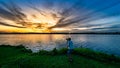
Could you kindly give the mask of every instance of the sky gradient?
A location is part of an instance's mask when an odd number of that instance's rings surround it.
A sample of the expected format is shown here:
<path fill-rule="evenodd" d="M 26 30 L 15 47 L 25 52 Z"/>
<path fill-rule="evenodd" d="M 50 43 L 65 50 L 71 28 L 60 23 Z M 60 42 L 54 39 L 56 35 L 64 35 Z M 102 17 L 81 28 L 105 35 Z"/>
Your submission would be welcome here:
<path fill-rule="evenodd" d="M 50 32 L 120 32 L 120 8 L 119 10 L 120 4 L 120 0 L 0 0 L 0 32 L 10 32 L 8 33 L 17 32 L 23 33 L 30 32 L 35 32 L 39 33 Z"/>

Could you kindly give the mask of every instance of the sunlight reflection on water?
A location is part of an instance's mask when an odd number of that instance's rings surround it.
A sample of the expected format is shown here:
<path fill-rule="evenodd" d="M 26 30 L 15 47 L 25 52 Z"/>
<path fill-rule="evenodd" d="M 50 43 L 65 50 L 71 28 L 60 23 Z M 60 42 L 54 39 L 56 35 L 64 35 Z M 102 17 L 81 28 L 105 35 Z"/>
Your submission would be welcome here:
<path fill-rule="evenodd" d="M 19 34 L 15 35 L 17 34 L 12 34 L 10 35 L 0 35 L 0 45 L 4 44 L 7 45 L 11 45 L 16 46 L 21 44 L 25 46 L 27 49 L 31 49 L 34 52 L 36 52 L 42 49 L 47 50 L 52 50 L 54 48 L 61 48 L 66 47 L 66 39 L 68 36 L 69 35 L 61 34 L 50 34 L 52 35 L 48 34 L 23 34 L 17 35 Z M 80 47 L 91 48 L 91 49 L 100 51 L 112 54 L 120 55 L 120 45 L 119 43 L 120 39 L 120 35 L 82 35 L 76 34 L 78 35 L 72 34 L 74 35 L 71 35 L 72 40 L 73 40 L 75 48 L 76 47 Z"/>

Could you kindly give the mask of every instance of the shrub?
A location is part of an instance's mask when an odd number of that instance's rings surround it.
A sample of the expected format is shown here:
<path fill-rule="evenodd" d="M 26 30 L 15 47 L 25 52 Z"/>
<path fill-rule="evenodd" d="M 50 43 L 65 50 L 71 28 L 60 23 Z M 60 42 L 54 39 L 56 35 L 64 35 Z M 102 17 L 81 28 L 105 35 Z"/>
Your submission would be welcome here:
<path fill-rule="evenodd" d="M 58 54 L 66 54 L 68 49 L 67 48 L 63 48 L 58 50 Z"/>
<path fill-rule="evenodd" d="M 50 50 L 50 54 L 53 55 L 57 55 L 58 53 L 58 51 L 55 47 L 51 52 Z"/>
<path fill-rule="evenodd" d="M 48 51 L 44 50 L 41 50 L 36 54 L 41 55 L 49 55 L 50 53 Z"/>

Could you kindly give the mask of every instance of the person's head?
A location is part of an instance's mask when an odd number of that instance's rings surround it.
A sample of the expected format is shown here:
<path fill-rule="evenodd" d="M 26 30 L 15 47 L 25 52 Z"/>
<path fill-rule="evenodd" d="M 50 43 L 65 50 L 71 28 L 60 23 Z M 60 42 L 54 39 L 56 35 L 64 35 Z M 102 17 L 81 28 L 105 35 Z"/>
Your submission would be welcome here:
<path fill-rule="evenodd" d="M 68 41 L 69 41 L 72 39 L 70 38 L 65 39 Z"/>

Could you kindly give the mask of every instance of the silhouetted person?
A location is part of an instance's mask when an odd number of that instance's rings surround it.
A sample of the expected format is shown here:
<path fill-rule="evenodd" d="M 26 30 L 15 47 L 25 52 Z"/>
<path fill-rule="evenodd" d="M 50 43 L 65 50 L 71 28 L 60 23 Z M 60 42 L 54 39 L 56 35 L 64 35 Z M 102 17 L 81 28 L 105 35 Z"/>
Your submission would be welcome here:
<path fill-rule="evenodd" d="M 68 49 L 67 54 L 70 62 L 74 61 L 73 60 L 71 55 L 73 51 L 73 43 L 71 39 L 72 38 L 68 38 L 66 39 L 67 41 L 67 47 Z"/>

